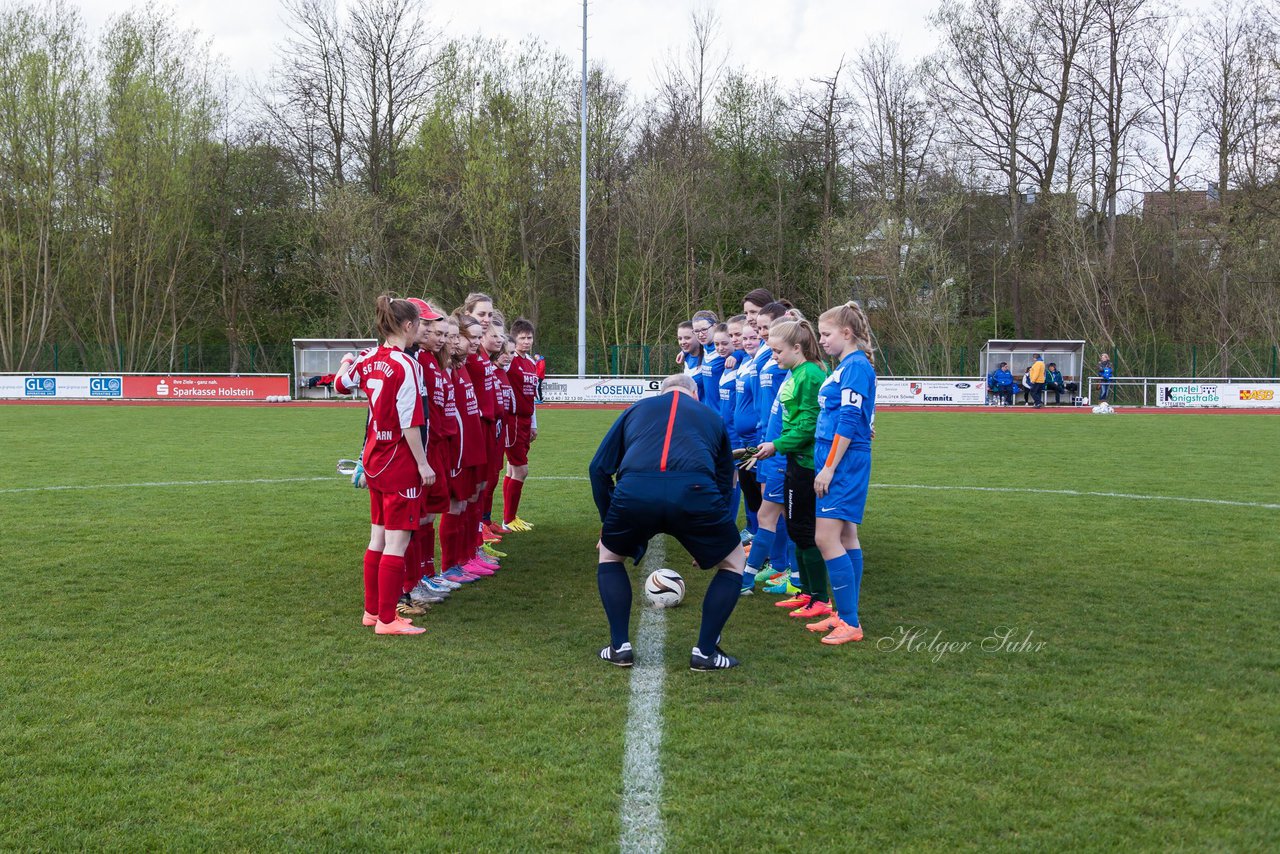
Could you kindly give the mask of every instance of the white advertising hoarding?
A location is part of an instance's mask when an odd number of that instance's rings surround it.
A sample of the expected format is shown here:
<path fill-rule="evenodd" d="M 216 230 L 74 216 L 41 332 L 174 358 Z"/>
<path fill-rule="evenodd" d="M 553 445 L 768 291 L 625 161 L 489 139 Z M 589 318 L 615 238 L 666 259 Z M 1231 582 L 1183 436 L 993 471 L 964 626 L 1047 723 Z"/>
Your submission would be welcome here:
<path fill-rule="evenodd" d="M 542 382 L 543 401 L 549 403 L 596 403 L 631 404 L 643 398 L 658 395 L 663 377 L 598 377 L 582 379 L 570 377 L 550 376 Z"/>
<path fill-rule="evenodd" d="M 82 399 L 120 399 L 123 395 L 123 375 L 82 375 L 48 374 L 44 375 L 0 375 L 0 399 L 35 400 Z"/>
<path fill-rule="evenodd" d="M 1275 408 L 1280 397 L 1280 383 L 1225 382 L 1221 383 L 1156 383 L 1156 402 L 1158 407 L 1185 408 Z"/>
<path fill-rule="evenodd" d="M 876 405 L 918 405 L 937 406 L 960 405 L 983 406 L 986 402 L 985 385 L 981 379 L 911 380 L 878 379 L 876 386 Z"/>

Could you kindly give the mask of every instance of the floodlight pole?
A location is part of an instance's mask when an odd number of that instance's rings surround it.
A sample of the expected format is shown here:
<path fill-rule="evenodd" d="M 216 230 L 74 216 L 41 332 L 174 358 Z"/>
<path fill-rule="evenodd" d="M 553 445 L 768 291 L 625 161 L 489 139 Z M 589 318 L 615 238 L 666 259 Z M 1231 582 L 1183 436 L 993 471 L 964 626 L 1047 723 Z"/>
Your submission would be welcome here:
<path fill-rule="evenodd" d="M 579 260 L 578 285 L 578 378 L 584 378 L 586 373 L 587 352 L 586 335 L 586 262 L 587 240 L 587 122 L 588 114 L 587 91 L 587 26 L 588 0 L 583 0 L 581 104 L 580 111 L 581 133 L 580 186 Z"/>

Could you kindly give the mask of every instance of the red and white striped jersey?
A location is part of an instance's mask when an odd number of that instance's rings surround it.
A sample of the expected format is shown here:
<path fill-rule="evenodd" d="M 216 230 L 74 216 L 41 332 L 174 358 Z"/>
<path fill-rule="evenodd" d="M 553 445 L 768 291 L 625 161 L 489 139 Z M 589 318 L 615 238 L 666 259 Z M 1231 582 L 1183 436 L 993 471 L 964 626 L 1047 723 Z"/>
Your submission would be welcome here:
<path fill-rule="evenodd" d="M 417 429 L 425 425 L 422 397 L 424 391 L 421 370 L 417 361 L 397 347 L 381 346 L 361 354 L 348 370 L 340 373 L 335 380 L 335 389 L 348 394 L 358 386 L 368 398 L 369 412 L 362 463 L 369 486 L 381 492 L 398 491 L 422 485 L 417 463 L 407 443 L 411 441 L 422 442 Z"/>

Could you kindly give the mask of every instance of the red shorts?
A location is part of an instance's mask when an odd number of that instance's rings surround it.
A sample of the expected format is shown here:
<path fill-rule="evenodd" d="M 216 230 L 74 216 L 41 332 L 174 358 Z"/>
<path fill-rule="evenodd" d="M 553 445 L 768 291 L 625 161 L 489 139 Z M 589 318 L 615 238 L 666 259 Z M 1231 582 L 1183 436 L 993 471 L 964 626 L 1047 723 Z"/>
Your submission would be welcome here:
<path fill-rule="evenodd" d="M 424 489 L 422 513 L 427 514 L 436 514 L 448 511 L 450 499 L 448 451 L 441 442 L 429 448 L 428 461 L 437 476 L 433 485 Z"/>
<path fill-rule="evenodd" d="M 475 485 L 472 481 L 472 467 L 465 467 L 455 472 L 451 472 L 448 480 L 449 498 L 454 501 L 465 501 L 474 493 Z"/>
<path fill-rule="evenodd" d="M 528 456 L 531 444 L 532 428 L 532 416 L 516 416 L 514 434 L 512 442 L 506 450 L 507 459 L 513 466 L 523 466 L 528 465 Z"/>
<path fill-rule="evenodd" d="M 423 490 L 420 486 L 396 492 L 380 492 L 370 487 L 371 523 L 394 531 L 406 530 L 415 532 L 419 527 Z"/>

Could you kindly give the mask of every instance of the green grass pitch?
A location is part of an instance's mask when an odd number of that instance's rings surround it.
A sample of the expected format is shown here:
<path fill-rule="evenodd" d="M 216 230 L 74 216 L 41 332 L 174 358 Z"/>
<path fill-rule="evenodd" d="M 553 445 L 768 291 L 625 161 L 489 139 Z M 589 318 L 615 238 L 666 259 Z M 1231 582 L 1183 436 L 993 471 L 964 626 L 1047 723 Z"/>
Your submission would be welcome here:
<path fill-rule="evenodd" d="M 430 611 L 424 638 L 379 638 L 360 626 L 359 562 L 367 533 L 367 495 L 332 473 L 336 458 L 355 455 L 364 415 L 352 408 L 0 407 L 0 551 L 0 848 L 502 850 L 606 851 L 617 848 L 629 674 L 593 659 L 607 635 L 594 583 L 597 520 L 587 484 L 579 477 L 614 411 L 544 411 L 522 512 L 537 530 L 507 537 L 508 567 Z M 1270 417 L 1125 413 L 1111 418 L 1024 413 L 907 413 L 881 412 L 864 542 L 863 643 L 827 649 L 760 594 L 740 602 L 723 640 L 744 666 L 710 677 L 686 670 L 707 579 L 673 543 L 667 561 L 689 580 L 689 600 L 667 616 L 662 812 L 669 851 L 960 849 L 1269 849 L 1280 839 L 1280 507 L 1280 422 Z M 1026 491 L 926 490 L 921 485 L 1220 499 L 1224 504 Z M 53 490 L 38 487 L 260 479 L 278 482 Z M 1002 626 L 1028 647 L 996 652 L 981 647 Z"/>

